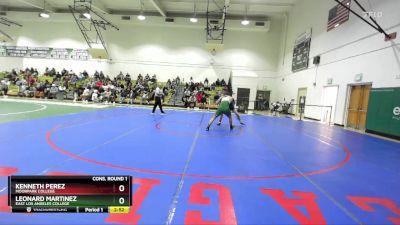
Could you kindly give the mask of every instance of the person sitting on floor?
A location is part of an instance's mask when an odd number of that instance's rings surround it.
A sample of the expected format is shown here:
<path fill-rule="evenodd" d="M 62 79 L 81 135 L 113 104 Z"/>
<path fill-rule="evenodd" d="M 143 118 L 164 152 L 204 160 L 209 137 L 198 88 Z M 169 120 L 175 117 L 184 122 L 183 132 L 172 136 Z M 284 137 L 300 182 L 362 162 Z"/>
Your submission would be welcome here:
<path fill-rule="evenodd" d="M 188 107 L 194 109 L 196 106 L 196 98 L 194 93 L 192 93 L 188 100 Z"/>
<path fill-rule="evenodd" d="M 127 97 L 128 95 L 128 90 L 124 88 L 124 86 L 122 85 L 121 85 L 120 89 L 121 88 L 119 92 L 119 96 L 120 104 L 122 104 Z"/>
<path fill-rule="evenodd" d="M 2 81 L 1 79 L 0 86 L 0 95 L 8 96 L 7 95 L 8 91 L 9 88 L 8 88 L 10 84 L 10 81 L 3 79 Z"/>
<path fill-rule="evenodd" d="M 191 95 L 191 93 L 189 89 L 186 89 L 184 92 L 182 99 L 183 104 L 184 102 L 184 107 L 186 108 L 188 107 L 189 99 Z"/>
<path fill-rule="evenodd" d="M 49 96 L 47 97 L 52 98 L 56 98 L 56 96 L 59 90 L 56 84 L 53 83 L 49 91 Z"/>
<path fill-rule="evenodd" d="M 92 97 L 92 102 L 97 103 L 99 102 L 99 94 L 98 90 L 95 89 L 93 92 Z"/>
<path fill-rule="evenodd" d="M 140 104 L 143 104 L 143 102 L 146 102 L 146 104 L 150 104 L 149 101 L 149 96 L 147 91 L 144 91 L 142 95 Z"/>
<path fill-rule="evenodd" d="M 108 104 L 111 100 L 111 96 L 112 94 L 110 89 L 108 87 L 103 93 L 102 99 L 105 104 Z"/>
<path fill-rule="evenodd" d="M 83 92 L 81 96 L 82 100 L 82 102 L 87 103 L 88 101 L 89 96 L 90 92 L 90 91 L 89 87 L 86 87 Z"/>

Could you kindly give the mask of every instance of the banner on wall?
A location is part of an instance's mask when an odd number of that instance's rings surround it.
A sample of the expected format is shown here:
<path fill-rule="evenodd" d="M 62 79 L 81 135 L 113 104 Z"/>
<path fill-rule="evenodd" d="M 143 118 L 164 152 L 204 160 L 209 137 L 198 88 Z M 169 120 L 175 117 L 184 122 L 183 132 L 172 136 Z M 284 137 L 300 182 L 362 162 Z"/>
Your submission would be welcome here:
<path fill-rule="evenodd" d="M 298 36 L 298 37 L 295 42 L 293 53 L 292 66 L 292 72 L 295 72 L 306 69 L 308 68 L 309 58 L 310 46 L 311 42 L 312 30 L 310 27 L 310 29 Z"/>
<path fill-rule="evenodd" d="M 89 54 L 87 50 L 82 49 L 60 48 L 38 47 L 14 46 L 0 46 L 0 57 L 12 57 L 35 58 L 55 59 L 74 60 L 89 60 Z"/>
<path fill-rule="evenodd" d="M 398 137 L 400 137 L 400 88 L 377 88 L 371 90 L 369 101 L 367 116 L 367 122 L 366 126 L 367 130 L 386 134 Z"/>

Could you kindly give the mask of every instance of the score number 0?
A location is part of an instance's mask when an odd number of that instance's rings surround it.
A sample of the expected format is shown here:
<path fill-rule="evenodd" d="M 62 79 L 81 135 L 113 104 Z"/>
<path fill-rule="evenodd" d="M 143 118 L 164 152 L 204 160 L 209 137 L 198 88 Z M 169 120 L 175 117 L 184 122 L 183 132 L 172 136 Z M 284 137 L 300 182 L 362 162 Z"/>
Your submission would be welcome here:
<path fill-rule="evenodd" d="M 125 186 L 124 185 L 120 185 L 118 189 L 120 192 L 124 192 L 125 190 Z M 122 197 L 120 197 L 119 200 L 119 204 L 123 205 L 125 203 L 125 199 Z"/>

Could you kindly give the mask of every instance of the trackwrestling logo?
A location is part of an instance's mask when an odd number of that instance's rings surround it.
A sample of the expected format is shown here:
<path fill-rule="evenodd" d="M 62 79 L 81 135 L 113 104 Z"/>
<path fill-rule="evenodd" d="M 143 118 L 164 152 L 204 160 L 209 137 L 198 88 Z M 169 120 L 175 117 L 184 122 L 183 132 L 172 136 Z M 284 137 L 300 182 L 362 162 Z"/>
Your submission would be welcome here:
<path fill-rule="evenodd" d="M 394 107 L 393 112 L 393 116 L 394 114 L 393 119 L 400 120 L 400 107 Z"/>

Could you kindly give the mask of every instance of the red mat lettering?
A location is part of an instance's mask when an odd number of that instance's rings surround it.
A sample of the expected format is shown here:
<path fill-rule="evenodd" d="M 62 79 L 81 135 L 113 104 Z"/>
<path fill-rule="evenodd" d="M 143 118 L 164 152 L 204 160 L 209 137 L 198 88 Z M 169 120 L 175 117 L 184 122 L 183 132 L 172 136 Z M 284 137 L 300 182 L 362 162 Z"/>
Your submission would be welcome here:
<path fill-rule="evenodd" d="M 211 205 L 211 201 L 209 197 L 202 196 L 205 190 L 214 190 L 218 192 L 219 203 L 220 217 L 220 221 L 211 221 L 203 220 L 201 211 L 187 211 L 185 217 L 185 225 L 194 224 L 211 225 L 222 224 L 226 224 L 235 225 L 237 224 L 233 202 L 231 196 L 230 190 L 226 187 L 222 185 L 218 184 L 209 184 L 199 183 L 192 186 L 190 191 L 189 204 Z"/>
<path fill-rule="evenodd" d="M 111 214 L 106 218 L 105 222 L 125 224 L 130 224 L 134 225 L 137 224 L 141 217 L 141 215 L 137 213 L 137 209 L 138 210 L 149 193 L 153 186 L 158 185 L 160 184 L 160 180 L 155 179 L 137 178 L 133 178 L 132 180 L 132 184 L 138 184 L 140 185 L 135 192 L 132 197 L 132 205 L 130 208 L 130 212 L 126 214 Z"/>
<path fill-rule="evenodd" d="M 17 168 L 1 167 L 0 168 L 0 176 L 9 176 L 17 172 L 18 170 Z"/>
<path fill-rule="evenodd" d="M 388 209 L 392 212 L 399 216 L 400 216 L 400 208 L 396 206 L 396 203 L 389 199 L 383 198 L 366 197 L 354 196 L 347 196 L 348 199 L 361 209 L 368 212 L 374 212 L 377 210 L 370 205 L 373 204 L 377 204 L 383 206 Z M 393 224 L 400 225 L 400 217 L 395 217 L 389 216 L 387 219 L 393 223 Z"/>
<path fill-rule="evenodd" d="M 11 212 L 11 208 L 12 207 L 8 206 L 8 195 L 4 195 L 0 196 L 0 212 L 7 212 L 7 213 Z"/>
<path fill-rule="evenodd" d="M 0 212 L 11 212 L 11 208 L 12 207 L 8 206 L 8 195 L 4 195 L 0 196 Z M 1 167 L 0 168 L 0 176 L 9 176 L 17 172 L 18 170 L 17 168 Z"/>
<path fill-rule="evenodd" d="M 292 194 L 298 198 L 292 199 L 294 198 L 286 198 L 284 191 L 264 188 L 262 188 L 261 191 L 262 193 L 270 196 L 282 207 L 295 219 L 302 225 L 306 225 L 317 224 L 322 225 L 326 224 L 325 218 L 321 212 L 319 207 L 315 200 L 317 197 L 314 193 L 310 192 L 293 191 Z M 309 215 L 309 217 L 303 214 L 300 210 L 295 207 L 297 206 L 301 206 L 305 207 Z"/>

